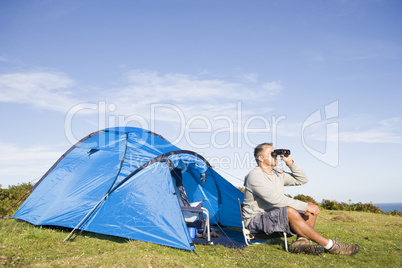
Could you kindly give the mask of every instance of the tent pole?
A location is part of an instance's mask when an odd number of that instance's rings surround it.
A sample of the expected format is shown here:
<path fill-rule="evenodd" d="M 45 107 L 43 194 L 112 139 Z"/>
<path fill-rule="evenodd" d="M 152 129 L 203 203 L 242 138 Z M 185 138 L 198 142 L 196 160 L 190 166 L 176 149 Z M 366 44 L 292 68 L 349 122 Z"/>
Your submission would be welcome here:
<path fill-rule="evenodd" d="M 63 241 L 64 242 L 68 241 L 77 228 L 79 228 L 83 223 L 93 212 L 100 204 L 102 201 L 106 199 L 110 192 L 112 188 L 114 183 L 117 179 L 119 175 L 121 170 L 126 156 L 128 144 L 128 140 L 129 134 L 127 131 L 126 136 L 125 149 L 124 154 L 120 163 L 120 167 L 118 172 L 112 184 L 107 193 L 96 205 L 81 221 L 72 231 Z"/>
<path fill-rule="evenodd" d="M 127 151 L 128 143 L 129 134 L 127 131 L 126 136 L 125 149 L 124 154 L 120 163 L 120 166 L 119 171 L 118 171 L 116 176 L 108 191 L 109 194 L 113 188 L 113 186 L 117 179 L 120 173 L 124 163 Z"/>
<path fill-rule="evenodd" d="M 107 199 L 108 194 L 106 194 L 95 206 L 80 222 L 69 234 L 63 241 L 64 242 L 68 241 L 73 234 L 87 219 L 93 212 L 101 203 L 102 202 Z"/>

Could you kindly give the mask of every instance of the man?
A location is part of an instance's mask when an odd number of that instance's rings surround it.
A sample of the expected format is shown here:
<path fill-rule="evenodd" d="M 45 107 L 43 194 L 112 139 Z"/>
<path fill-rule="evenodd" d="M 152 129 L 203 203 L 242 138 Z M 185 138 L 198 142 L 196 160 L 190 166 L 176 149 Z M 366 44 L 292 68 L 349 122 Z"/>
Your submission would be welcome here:
<path fill-rule="evenodd" d="M 243 206 L 243 216 L 245 220 L 245 225 L 249 230 L 259 232 L 264 232 L 268 234 L 285 231 L 290 235 L 297 234 L 297 239 L 290 245 L 289 250 L 294 253 L 301 253 L 319 255 L 326 251 L 334 254 L 353 255 L 359 251 L 359 245 L 344 244 L 326 238 L 315 231 L 314 226 L 318 215 L 320 211 L 318 206 L 312 203 L 307 203 L 287 197 L 284 193 L 284 186 L 294 186 L 306 184 L 308 180 L 304 172 L 292 159 L 291 155 L 281 155 L 281 157 L 291 171 L 290 173 L 276 171 L 274 168 L 277 164 L 277 158 L 274 153 L 274 149 L 271 143 L 264 143 L 257 146 L 254 151 L 254 156 L 258 166 L 248 173 L 245 180 L 245 192 Z M 318 243 L 314 245 L 311 241 Z"/>

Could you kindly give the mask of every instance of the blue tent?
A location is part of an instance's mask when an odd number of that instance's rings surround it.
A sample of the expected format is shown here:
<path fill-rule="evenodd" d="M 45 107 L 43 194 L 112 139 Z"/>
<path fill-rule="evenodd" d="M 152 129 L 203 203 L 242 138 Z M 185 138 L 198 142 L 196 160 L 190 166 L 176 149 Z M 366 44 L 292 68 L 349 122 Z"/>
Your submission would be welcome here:
<path fill-rule="evenodd" d="M 195 152 L 182 150 L 168 142 L 162 137 L 152 132 L 138 128 L 128 127 L 116 127 L 94 132 L 81 140 L 60 157 L 57 161 L 32 189 L 30 195 L 13 217 L 37 225 L 59 226 L 155 243 L 188 250 L 195 250 L 181 209 L 175 180 L 171 173 L 172 168 L 181 170 L 183 182 L 190 202 L 203 201 L 203 206 L 210 212 L 210 223 L 224 226 L 241 227 L 240 215 L 237 203 L 238 198 L 243 199 L 243 194 L 215 171 L 204 158 Z"/>

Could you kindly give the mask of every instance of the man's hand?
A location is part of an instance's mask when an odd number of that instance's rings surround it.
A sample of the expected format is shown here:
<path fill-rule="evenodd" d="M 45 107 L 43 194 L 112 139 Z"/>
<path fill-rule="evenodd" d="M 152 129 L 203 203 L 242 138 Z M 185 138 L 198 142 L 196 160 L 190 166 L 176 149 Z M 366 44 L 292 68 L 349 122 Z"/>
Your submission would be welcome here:
<path fill-rule="evenodd" d="M 319 207 L 313 203 L 309 202 L 308 203 L 307 212 L 311 213 L 313 215 L 318 215 L 320 211 Z"/>
<path fill-rule="evenodd" d="M 292 165 L 294 161 L 293 162 L 292 158 L 290 154 L 286 156 L 285 155 L 281 155 L 282 160 L 286 163 L 287 166 L 290 167 Z"/>

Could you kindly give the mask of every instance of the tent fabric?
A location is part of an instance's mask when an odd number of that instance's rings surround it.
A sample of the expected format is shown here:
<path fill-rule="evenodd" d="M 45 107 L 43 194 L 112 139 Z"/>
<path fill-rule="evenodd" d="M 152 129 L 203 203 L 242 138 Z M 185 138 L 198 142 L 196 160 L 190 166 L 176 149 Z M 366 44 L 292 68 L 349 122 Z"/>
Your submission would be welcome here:
<path fill-rule="evenodd" d="M 170 172 L 174 167 L 182 171 L 182 180 L 190 203 L 203 201 L 203 206 L 209 211 L 211 224 L 233 227 L 241 227 L 240 215 L 237 205 L 237 198 L 243 199 L 243 194 L 216 172 L 204 158 L 195 152 L 183 150 L 173 145 L 161 136 L 143 129 L 130 127 L 123 128 L 117 127 L 94 132 L 81 140 L 60 157 L 33 188 L 32 192 L 13 217 L 37 225 L 50 225 L 71 228 L 149 242 L 194 251 L 194 246 L 190 237 L 179 202 L 180 195 L 177 191 L 175 181 Z"/>

